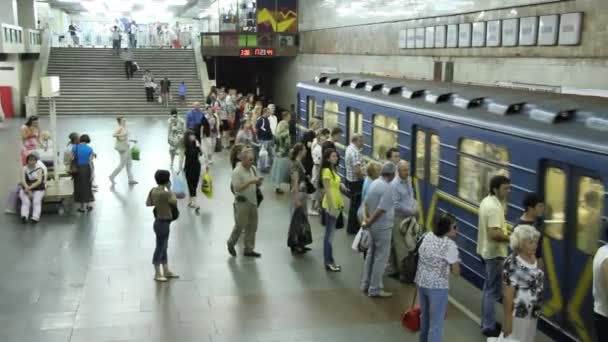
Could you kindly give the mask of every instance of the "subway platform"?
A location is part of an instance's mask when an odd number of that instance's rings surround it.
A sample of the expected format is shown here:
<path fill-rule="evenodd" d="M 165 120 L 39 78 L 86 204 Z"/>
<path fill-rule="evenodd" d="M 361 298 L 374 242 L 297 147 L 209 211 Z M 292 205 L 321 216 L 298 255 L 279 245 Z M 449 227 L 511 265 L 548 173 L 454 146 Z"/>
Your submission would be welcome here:
<path fill-rule="evenodd" d="M 159 284 L 154 281 L 151 260 L 155 238 L 152 229 L 153 216 L 145 201 L 148 192 L 154 184 L 153 174 L 156 169 L 169 167 L 169 159 L 165 117 L 128 117 L 131 138 L 139 141 L 142 160 L 134 163 L 134 172 L 140 184 L 130 187 L 124 174 L 119 175 L 116 186 L 111 189 L 108 175 L 119 161 L 111 139 L 116 120 L 110 117 L 60 117 L 58 121 L 58 145 L 62 151 L 70 131 L 91 135 L 91 145 L 98 155 L 96 163 L 96 182 L 99 186 L 93 211 L 89 214 L 69 213 L 62 217 L 51 211 L 44 211 L 39 225 L 22 224 L 16 215 L 0 215 L 0 342 L 154 342 L 158 341 L 253 342 L 319 342 L 418 341 L 417 335 L 405 331 L 400 324 L 400 314 L 412 303 L 413 288 L 387 278 L 386 288 L 396 294 L 392 299 L 370 299 L 358 290 L 362 258 L 350 249 L 351 239 L 343 230 L 337 232 L 334 244 L 336 259 L 343 267 L 342 273 L 329 273 L 324 270 L 322 256 L 323 229 L 316 218 L 311 218 L 314 240 L 311 252 L 303 256 L 292 256 L 286 244 L 289 215 L 288 195 L 276 195 L 268 182 L 264 185 L 265 199 L 261 207 L 256 249 L 263 254 L 261 259 L 244 258 L 240 247 L 234 259 L 226 252 L 226 240 L 233 226 L 232 197 L 229 187 L 230 171 L 227 151 L 215 155 L 211 171 L 214 181 L 214 196 L 210 200 L 199 194 L 200 214 L 188 209 L 184 200 L 180 201 L 181 217 L 172 226 L 169 249 L 169 262 L 181 279 Z M 451 284 L 453 301 L 449 308 L 445 326 L 444 340 L 452 342 L 484 342 L 474 317 L 479 315 L 480 292 L 462 280 L 454 279 Z M 0 158 L 3 162 L 0 185 L 4 197 L 20 177 L 18 152 L 20 120 L 11 120 L 0 131 Z M 41 129 L 48 129 L 48 120 L 42 118 Z M 550 341 L 540 333 L 537 341 Z"/>

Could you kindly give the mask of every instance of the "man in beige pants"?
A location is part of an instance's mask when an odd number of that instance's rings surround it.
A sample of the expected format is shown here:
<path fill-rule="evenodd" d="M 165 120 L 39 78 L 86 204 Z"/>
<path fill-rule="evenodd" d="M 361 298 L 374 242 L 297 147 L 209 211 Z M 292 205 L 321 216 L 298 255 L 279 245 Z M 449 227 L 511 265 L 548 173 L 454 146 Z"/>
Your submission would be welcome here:
<path fill-rule="evenodd" d="M 258 175 L 253 165 L 253 153 L 250 149 L 242 151 L 240 160 L 233 172 L 231 184 L 235 199 L 234 204 L 235 226 L 227 243 L 228 251 L 232 256 L 236 256 L 236 251 L 235 246 L 242 232 L 244 231 L 245 237 L 244 246 L 244 256 L 251 257 L 261 257 L 261 254 L 254 251 L 256 234 L 258 222 L 257 197 L 257 187 L 261 185 L 263 178 Z"/>

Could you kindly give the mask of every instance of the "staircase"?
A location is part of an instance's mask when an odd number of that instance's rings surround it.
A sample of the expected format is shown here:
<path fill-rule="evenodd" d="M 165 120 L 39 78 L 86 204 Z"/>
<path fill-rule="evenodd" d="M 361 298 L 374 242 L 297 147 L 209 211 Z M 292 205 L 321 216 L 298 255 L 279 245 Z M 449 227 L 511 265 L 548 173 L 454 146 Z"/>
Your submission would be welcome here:
<path fill-rule="evenodd" d="M 100 48 L 52 48 L 48 67 L 47 76 L 60 76 L 61 94 L 56 100 L 56 111 L 58 115 L 168 115 L 171 108 L 178 108 L 181 114 L 188 109 L 194 101 L 203 101 L 204 97 L 197 71 L 193 51 L 188 49 L 133 49 L 135 60 L 140 66 L 140 71 L 134 73 L 134 79 L 126 80 L 124 62 L 118 56 L 114 56 L 112 49 Z M 172 84 L 171 91 L 173 99 L 168 108 L 156 102 L 146 102 L 144 84 L 142 78 L 145 69 L 150 69 L 157 84 L 163 77 L 169 77 Z M 49 115 L 49 100 L 41 98 L 39 102 L 38 114 Z M 187 87 L 186 101 L 182 103 L 178 98 L 178 86 L 183 80 Z"/>

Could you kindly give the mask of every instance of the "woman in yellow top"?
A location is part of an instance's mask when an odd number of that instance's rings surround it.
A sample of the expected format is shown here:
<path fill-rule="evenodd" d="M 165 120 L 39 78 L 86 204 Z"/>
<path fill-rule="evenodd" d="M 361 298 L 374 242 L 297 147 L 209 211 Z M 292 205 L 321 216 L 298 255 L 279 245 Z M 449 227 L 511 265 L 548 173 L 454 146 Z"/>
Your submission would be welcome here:
<path fill-rule="evenodd" d="M 332 243 L 336 228 L 337 219 L 339 215 L 344 207 L 344 203 L 340 191 L 342 186 L 340 177 L 336 172 L 338 161 L 338 155 L 336 150 L 329 148 L 324 152 L 321 167 L 321 178 L 325 194 L 322 201 L 322 208 L 324 209 L 325 221 L 324 252 L 324 261 L 326 270 L 332 272 L 337 272 L 341 271 L 341 266 L 337 265 L 334 260 L 333 255 Z"/>

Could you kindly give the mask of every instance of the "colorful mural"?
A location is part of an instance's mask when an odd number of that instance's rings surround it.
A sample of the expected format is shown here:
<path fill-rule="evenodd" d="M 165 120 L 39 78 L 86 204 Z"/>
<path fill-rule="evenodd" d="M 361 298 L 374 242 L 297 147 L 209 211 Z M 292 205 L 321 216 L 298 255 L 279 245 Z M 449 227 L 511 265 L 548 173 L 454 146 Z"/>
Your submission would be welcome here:
<path fill-rule="evenodd" d="M 281 33 L 296 33 L 298 29 L 297 0 L 257 0 L 257 32 L 266 33 L 274 32 Z"/>

